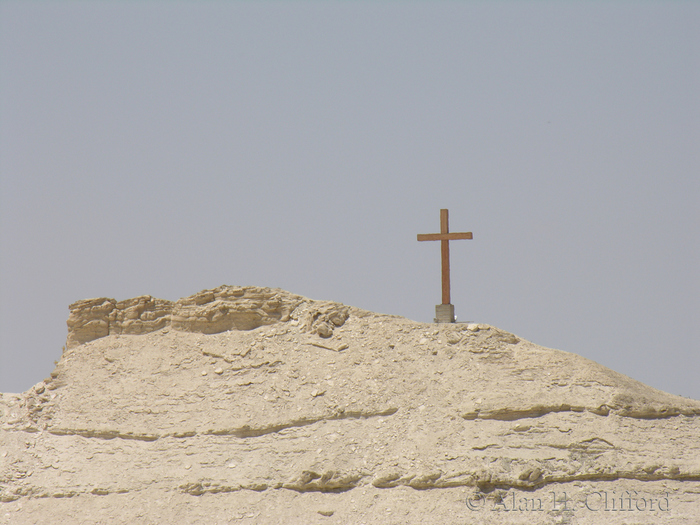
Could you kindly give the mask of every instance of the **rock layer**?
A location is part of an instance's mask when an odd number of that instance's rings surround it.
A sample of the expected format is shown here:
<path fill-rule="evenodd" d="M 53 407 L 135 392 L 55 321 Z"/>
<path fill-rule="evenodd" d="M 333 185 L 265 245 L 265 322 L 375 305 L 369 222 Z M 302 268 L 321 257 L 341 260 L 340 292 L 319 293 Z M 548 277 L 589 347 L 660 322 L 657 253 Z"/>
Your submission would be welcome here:
<path fill-rule="evenodd" d="M 110 335 L 140 335 L 167 328 L 179 331 L 211 334 L 234 330 L 250 330 L 266 325 L 288 321 L 290 313 L 305 302 L 305 298 L 287 292 L 283 290 L 249 286 L 245 287 L 222 286 L 215 289 L 203 291 L 175 302 L 154 298 L 148 295 L 120 301 L 109 298 L 98 298 L 78 301 L 70 305 L 70 315 L 67 322 L 68 328 L 67 349 Z M 317 304 L 317 311 L 310 314 L 309 327 L 324 337 L 331 337 L 334 326 L 341 326 L 347 316 L 346 309 L 336 303 Z"/>
<path fill-rule="evenodd" d="M 485 324 L 425 324 L 264 288 L 222 286 L 173 303 L 144 296 L 127 301 L 89 300 L 71 305 L 69 346 L 51 376 L 23 394 L 0 396 L 0 523 L 36 523 L 51 515 L 51 523 L 72 523 L 71 517 L 81 508 L 84 523 L 116 522 L 329 523 L 467 523 L 694 523 L 700 500 L 700 402 L 661 392 L 572 353 L 544 348 Z M 603 494 L 628 511 L 601 508 Z M 539 500 L 543 510 L 521 509 Z M 568 507 L 557 493 L 571 499 Z"/>

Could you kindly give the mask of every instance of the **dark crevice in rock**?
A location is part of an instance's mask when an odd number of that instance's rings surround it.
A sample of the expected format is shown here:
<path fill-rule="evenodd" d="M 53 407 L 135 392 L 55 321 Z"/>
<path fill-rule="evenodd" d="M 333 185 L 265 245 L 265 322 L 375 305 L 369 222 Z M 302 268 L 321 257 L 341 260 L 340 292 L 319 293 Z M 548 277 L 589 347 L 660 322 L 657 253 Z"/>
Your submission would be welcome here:
<path fill-rule="evenodd" d="M 559 405 L 544 406 L 538 405 L 522 409 L 501 408 L 497 409 L 475 410 L 464 413 L 460 416 L 466 420 L 476 420 L 474 419 L 509 421 L 530 418 L 537 418 L 551 413 L 566 412 L 582 412 L 587 411 L 596 415 L 605 416 L 611 414 L 623 417 L 651 420 L 656 419 L 666 419 L 679 416 L 694 417 L 700 415 L 700 411 L 694 408 L 678 408 L 674 407 L 659 409 L 649 408 L 648 410 L 642 409 L 617 409 L 604 404 L 598 407 L 586 407 L 563 404 Z"/>
<path fill-rule="evenodd" d="M 72 436 L 76 435 L 87 438 L 93 438 L 109 440 L 117 438 L 129 440 L 148 441 L 154 441 L 164 436 L 153 434 L 144 434 L 126 433 L 113 430 L 96 430 L 76 429 L 54 428 L 47 431 L 51 434 L 58 436 Z"/>
<path fill-rule="evenodd" d="M 286 422 L 256 428 L 246 425 L 240 428 L 211 430 L 201 433 L 201 435 L 230 436 L 242 438 L 257 437 L 292 428 L 304 427 L 318 422 L 347 419 L 366 419 L 374 417 L 389 416 L 395 414 L 399 409 L 393 408 L 377 411 L 346 411 L 326 416 L 311 418 L 302 418 Z M 48 430 L 50 434 L 58 436 L 76 436 L 109 440 L 115 438 L 150 442 L 163 438 L 171 437 L 180 439 L 196 437 L 197 433 L 193 431 L 159 434 L 146 434 L 123 432 L 115 430 L 93 430 L 83 429 L 53 428 Z"/>
<path fill-rule="evenodd" d="M 302 418 L 283 423 L 254 428 L 247 425 L 240 428 L 233 429 L 211 430 L 204 433 L 208 435 L 230 435 L 243 438 L 256 437 L 278 432 L 291 428 L 308 426 L 321 421 L 326 421 L 346 419 L 364 419 L 381 416 L 389 416 L 394 414 L 399 410 L 396 408 L 390 408 L 384 410 L 375 412 L 371 411 L 366 412 L 362 411 L 349 411 L 339 412 L 333 415 L 311 418 Z"/>

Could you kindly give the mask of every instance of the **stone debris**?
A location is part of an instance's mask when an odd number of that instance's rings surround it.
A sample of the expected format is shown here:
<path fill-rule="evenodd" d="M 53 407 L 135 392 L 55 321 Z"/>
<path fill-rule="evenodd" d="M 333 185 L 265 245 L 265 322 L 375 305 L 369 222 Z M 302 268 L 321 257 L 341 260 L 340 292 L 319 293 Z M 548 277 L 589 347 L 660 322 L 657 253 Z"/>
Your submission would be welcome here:
<path fill-rule="evenodd" d="M 50 377 L 21 394 L 0 394 L 0 524 L 73 523 L 79 514 L 84 523 L 200 522 L 301 523 L 566 523 L 585 525 L 600 523 L 602 513 L 585 510 L 586 495 L 636 493 L 638 506 L 669 502 L 672 511 L 605 513 L 605 523 L 695 524 L 700 501 L 700 402 L 661 392 L 574 354 L 543 348 L 487 324 L 426 324 L 266 288 L 222 286 L 172 303 L 146 296 L 123 301 L 92 299 L 71 304 L 68 346 Z M 507 513 L 493 511 L 535 500 L 550 501 L 540 513 Z M 551 494 L 566 494 L 578 505 L 577 512 L 564 513 L 550 502 Z"/>

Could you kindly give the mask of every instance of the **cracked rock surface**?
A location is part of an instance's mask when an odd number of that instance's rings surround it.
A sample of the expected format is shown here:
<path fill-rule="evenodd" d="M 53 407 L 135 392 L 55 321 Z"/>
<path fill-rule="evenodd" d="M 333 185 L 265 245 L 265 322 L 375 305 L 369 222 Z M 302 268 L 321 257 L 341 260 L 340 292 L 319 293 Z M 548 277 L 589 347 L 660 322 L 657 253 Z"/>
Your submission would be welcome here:
<path fill-rule="evenodd" d="M 696 524 L 700 508 L 700 402 L 664 393 L 572 353 L 543 348 L 491 326 L 480 324 L 426 324 L 266 288 L 221 286 L 172 303 L 144 296 L 126 301 L 96 298 L 72 304 L 67 348 L 52 375 L 23 394 L 0 394 L 0 523 L 309 523 L 339 524 L 438 523 L 615 523 Z"/>

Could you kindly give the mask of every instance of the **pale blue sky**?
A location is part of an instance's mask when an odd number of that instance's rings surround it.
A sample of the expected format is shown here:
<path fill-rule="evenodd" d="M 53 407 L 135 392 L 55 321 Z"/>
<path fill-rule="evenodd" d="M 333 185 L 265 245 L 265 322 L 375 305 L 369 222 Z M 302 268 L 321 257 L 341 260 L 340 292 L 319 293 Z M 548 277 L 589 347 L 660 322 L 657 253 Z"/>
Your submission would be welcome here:
<path fill-rule="evenodd" d="M 474 240 L 452 242 L 452 299 L 459 319 L 493 324 L 542 345 L 574 352 L 668 392 L 700 399 L 700 249 L 700 3 L 684 2 L 26 2 L 0 2 L 0 391 L 20 392 L 49 375 L 65 341 L 69 302 L 103 295 L 121 300 L 144 293 L 171 300 L 223 284 L 281 287 L 295 293 L 429 322 L 440 299 L 439 244 L 416 242 L 416 234 L 439 231 L 439 208 L 449 208 L 452 231 L 474 231 Z"/>

